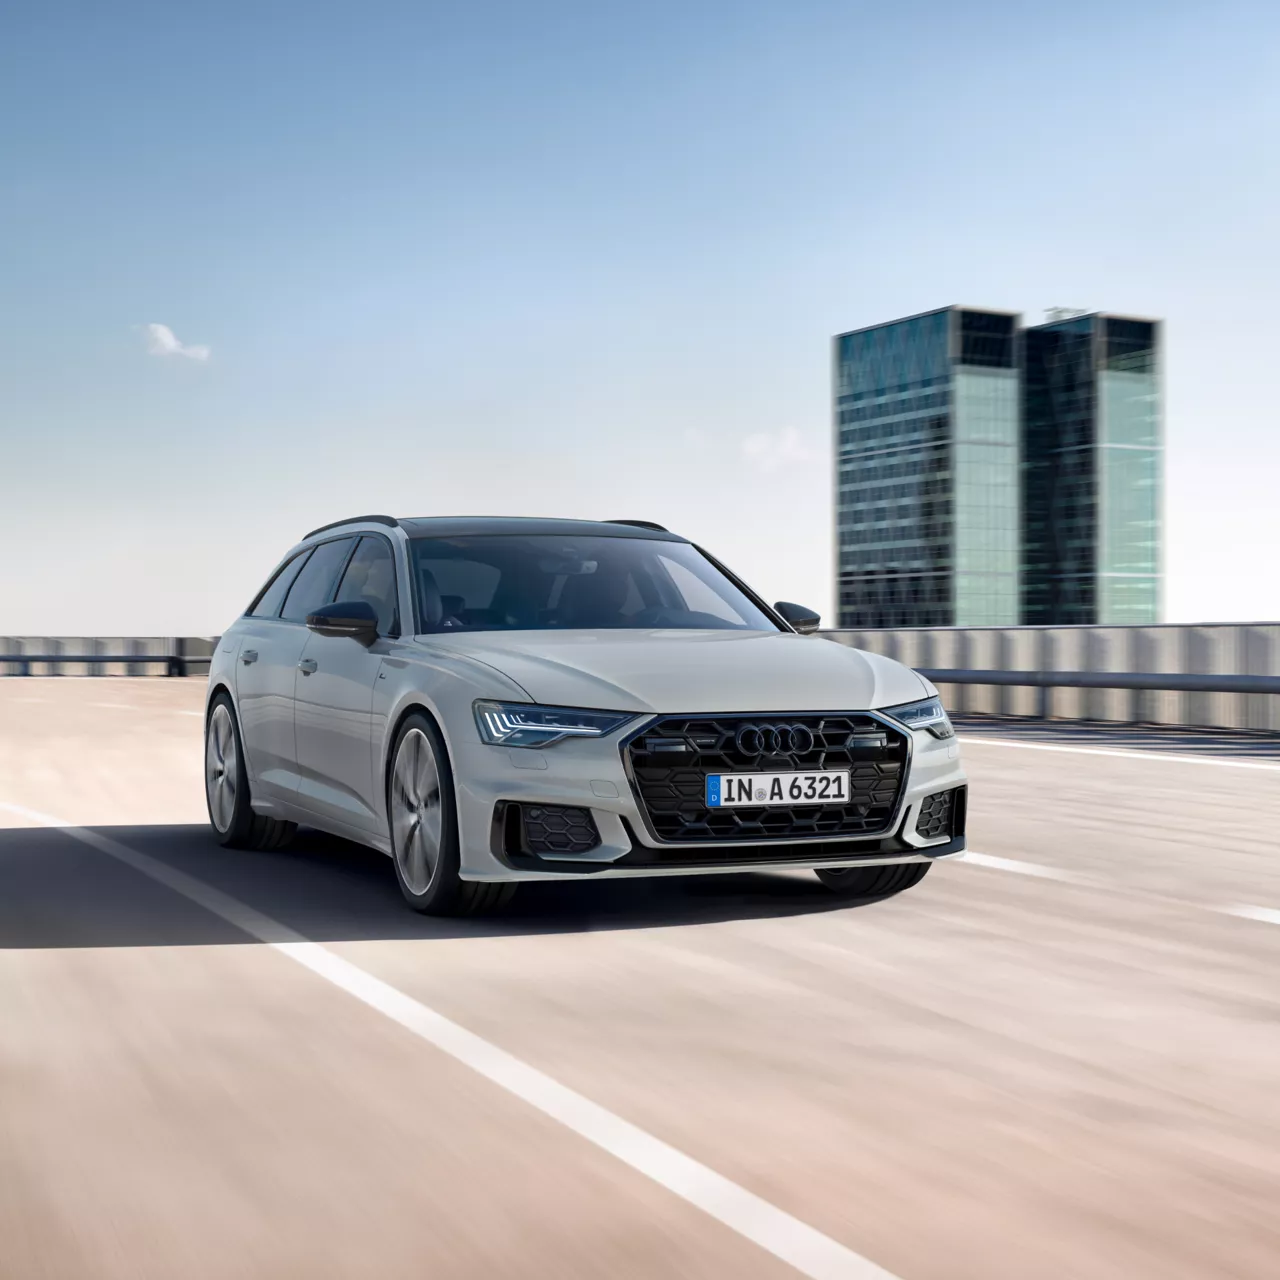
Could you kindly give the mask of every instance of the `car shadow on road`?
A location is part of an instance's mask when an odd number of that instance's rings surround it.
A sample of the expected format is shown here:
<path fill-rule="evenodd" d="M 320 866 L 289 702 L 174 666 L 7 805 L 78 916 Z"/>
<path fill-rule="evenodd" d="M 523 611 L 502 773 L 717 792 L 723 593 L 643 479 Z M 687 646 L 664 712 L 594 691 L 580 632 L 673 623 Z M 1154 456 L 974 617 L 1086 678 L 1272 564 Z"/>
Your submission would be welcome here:
<path fill-rule="evenodd" d="M 221 848 L 204 825 L 87 828 L 93 834 L 141 855 L 153 869 L 181 872 L 310 939 L 320 942 L 508 936 L 672 926 L 817 913 L 850 907 L 824 889 L 813 875 L 753 873 L 524 884 L 510 905 L 497 914 L 463 919 L 438 919 L 413 913 L 401 900 L 390 860 L 375 850 L 305 829 L 288 848 L 266 853 Z M 56 828 L 0 830 L 0 948 L 120 947 L 234 944 L 255 941 L 240 929 L 133 866 Z"/>

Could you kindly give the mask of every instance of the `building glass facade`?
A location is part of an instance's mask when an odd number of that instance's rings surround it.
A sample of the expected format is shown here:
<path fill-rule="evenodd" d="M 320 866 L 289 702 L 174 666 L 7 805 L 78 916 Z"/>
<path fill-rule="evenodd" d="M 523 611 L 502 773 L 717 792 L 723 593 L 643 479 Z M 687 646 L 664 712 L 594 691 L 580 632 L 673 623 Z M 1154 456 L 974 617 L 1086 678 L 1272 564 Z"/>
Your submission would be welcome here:
<path fill-rule="evenodd" d="M 847 627 L 974 625 L 1017 622 L 1019 592 L 1019 382 L 1015 315 L 950 308 L 836 337 L 834 355 L 838 623 Z"/>
<path fill-rule="evenodd" d="M 1158 621 L 1161 601 L 1160 543 L 1163 452 L 1160 405 L 1159 324 L 1105 315 L 1086 315 L 1031 328 L 1024 335 L 1023 471 L 1023 622 L 1030 624 L 1143 624 Z"/>

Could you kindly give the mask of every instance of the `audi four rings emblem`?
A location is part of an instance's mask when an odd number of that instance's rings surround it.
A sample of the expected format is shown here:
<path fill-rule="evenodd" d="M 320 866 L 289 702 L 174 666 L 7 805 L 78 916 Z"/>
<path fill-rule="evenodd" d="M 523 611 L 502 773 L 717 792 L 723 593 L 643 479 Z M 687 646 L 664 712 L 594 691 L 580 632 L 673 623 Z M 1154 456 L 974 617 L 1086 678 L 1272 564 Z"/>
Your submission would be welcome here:
<path fill-rule="evenodd" d="M 764 725 L 746 724 L 739 728 L 735 736 L 735 744 L 739 752 L 749 756 L 770 755 L 794 755 L 805 754 L 813 749 L 815 741 L 812 731 L 803 725 Z"/>

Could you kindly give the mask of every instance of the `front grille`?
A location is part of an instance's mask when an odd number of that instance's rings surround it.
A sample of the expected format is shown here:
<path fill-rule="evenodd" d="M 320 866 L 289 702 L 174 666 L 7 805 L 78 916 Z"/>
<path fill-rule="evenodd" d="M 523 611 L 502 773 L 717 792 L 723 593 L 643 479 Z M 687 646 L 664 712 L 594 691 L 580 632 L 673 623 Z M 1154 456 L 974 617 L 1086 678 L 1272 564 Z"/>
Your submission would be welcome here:
<path fill-rule="evenodd" d="M 821 714 L 769 714 L 724 717 L 666 717 L 649 725 L 624 745 L 634 786 L 656 838 L 674 842 L 792 840 L 814 837 L 871 836 L 883 833 L 893 820 L 910 750 L 906 733 L 869 715 L 853 713 Z M 712 809 L 704 804 L 708 774 L 849 769 L 851 788 L 849 802 L 840 805 L 750 806 Z M 766 730 L 800 728 L 799 741 L 813 744 L 803 751 L 762 749 L 759 754 L 748 754 L 738 743 L 742 737 L 754 746 L 772 737 Z M 753 725 L 766 733 L 739 735 L 739 730 Z"/>
<path fill-rule="evenodd" d="M 963 813 L 966 788 L 961 787 L 931 795 L 922 801 L 915 829 L 917 834 L 926 839 L 963 834 Z"/>

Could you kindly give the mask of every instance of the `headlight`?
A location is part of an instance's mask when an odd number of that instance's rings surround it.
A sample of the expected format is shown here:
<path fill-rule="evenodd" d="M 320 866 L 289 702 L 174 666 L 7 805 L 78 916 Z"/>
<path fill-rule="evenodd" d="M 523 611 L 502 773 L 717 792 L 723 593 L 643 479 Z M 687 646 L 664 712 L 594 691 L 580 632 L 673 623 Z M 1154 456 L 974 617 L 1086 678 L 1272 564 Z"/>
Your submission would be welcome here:
<path fill-rule="evenodd" d="M 540 706 L 532 704 L 477 701 L 474 705 L 475 718 L 481 739 L 488 744 L 527 748 L 547 747 L 571 737 L 591 738 L 604 736 L 637 717 L 634 713 L 609 712 Z"/>
<path fill-rule="evenodd" d="M 883 714 L 892 717 L 910 729 L 925 729 L 937 739 L 946 739 L 954 736 L 954 730 L 939 698 L 935 696 L 927 699 L 895 707 L 883 709 Z"/>

